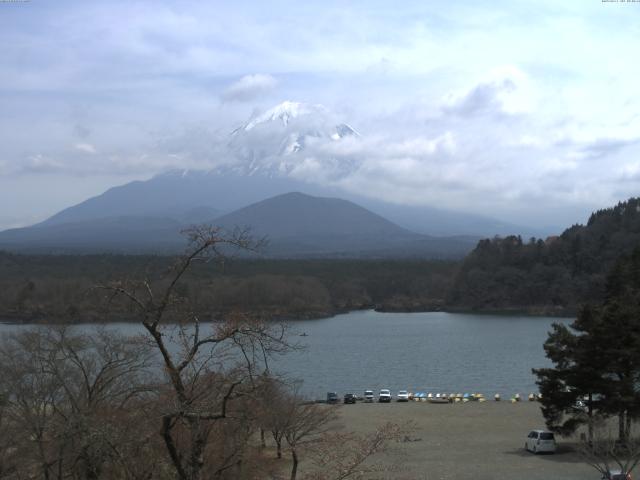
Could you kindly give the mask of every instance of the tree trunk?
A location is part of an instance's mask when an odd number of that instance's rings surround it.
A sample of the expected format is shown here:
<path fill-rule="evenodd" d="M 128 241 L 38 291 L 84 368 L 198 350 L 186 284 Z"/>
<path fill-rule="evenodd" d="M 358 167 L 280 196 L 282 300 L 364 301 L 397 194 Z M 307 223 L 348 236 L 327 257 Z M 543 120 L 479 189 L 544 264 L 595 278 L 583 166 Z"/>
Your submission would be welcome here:
<path fill-rule="evenodd" d="M 281 446 L 282 442 L 282 438 L 274 431 L 270 432 L 272 433 L 273 438 L 276 443 L 277 451 L 277 458 L 280 459 L 282 458 L 282 448 Z"/>
<path fill-rule="evenodd" d="M 296 480 L 297 474 L 298 464 L 299 462 L 297 454 L 295 448 L 291 448 L 292 460 L 292 467 L 290 480 Z"/>
<path fill-rule="evenodd" d="M 619 436 L 618 440 L 623 444 L 626 444 L 626 436 L 625 434 L 626 430 L 625 411 L 621 411 L 618 416 Z"/>
<path fill-rule="evenodd" d="M 42 460 L 41 466 L 44 480 L 50 480 L 50 468 L 51 464 L 46 461 L 46 457 L 44 449 L 44 441 L 43 443 L 42 435 L 38 435 L 37 440 L 38 449 L 40 457 Z"/>
<path fill-rule="evenodd" d="M 199 480 L 201 477 L 201 473 L 204 466 L 204 450 L 206 446 L 207 438 L 206 428 L 202 427 L 197 419 L 189 419 L 189 427 L 191 431 L 191 443 L 190 476 L 189 480 Z"/>
<path fill-rule="evenodd" d="M 85 480 L 98 480 L 100 476 L 100 465 L 98 465 L 98 461 L 92 458 L 91 454 L 89 451 L 89 446 L 84 446 L 82 450 L 80 457 L 83 464 L 84 476 Z"/>
<path fill-rule="evenodd" d="M 49 466 L 47 463 L 43 463 L 42 465 L 43 477 L 45 480 L 49 480 L 50 478 L 49 470 Z"/>
<path fill-rule="evenodd" d="M 593 416 L 592 395 L 593 394 L 589 393 L 588 400 L 588 418 L 589 416 L 588 425 L 588 439 L 589 445 L 592 445 L 593 439 Z"/>
<path fill-rule="evenodd" d="M 189 480 L 189 477 L 182 464 L 182 460 L 175 443 L 172 433 L 172 419 L 166 415 L 163 419 L 163 424 L 161 433 L 166 447 L 169 453 L 170 458 L 173 465 L 176 470 L 178 480 Z"/>

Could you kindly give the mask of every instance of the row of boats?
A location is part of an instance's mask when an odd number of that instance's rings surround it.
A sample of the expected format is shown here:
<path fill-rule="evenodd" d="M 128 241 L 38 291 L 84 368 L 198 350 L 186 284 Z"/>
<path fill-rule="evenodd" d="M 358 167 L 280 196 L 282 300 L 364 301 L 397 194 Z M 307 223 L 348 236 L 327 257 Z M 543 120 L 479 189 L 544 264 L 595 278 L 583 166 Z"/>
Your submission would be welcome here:
<path fill-rule="evenodd" d="M 483 402 L 487 401 L 486 397 L 481 393 L 459 393 L 453 394 L 414 392 L 416 393 L 409 393 L 409 400 L 433 403 L 463 403 L 471 401 Z M 542 397 L 541 394 L 531 393 L 526 397 L 530 401 L 540 401 Z M 520 402 L 522 398 L 519 393 L 517 393 L 508 399 L 513 403 Z M 495 394 L 493 398 L 495 402 L 503 400 L 500 394 Z"/>
<path fill-rule="evenodd" d="M 472 401 L 479 402 L 486 402 L 487 400 L 482 393 L 453 393 L 449 394 L 445 393 L 407 392 L 407 390 L 399 390 L 395 396 L 396 402 L 406 402 L 410 401 L 434 403 L 438 404 L 453 403 L 464 403 Z M 356 403 L 356 401 L 363 401 L 366 403 L 373 403 L 375 399 L 373 390 L 365 390 L 363 397 L 359 396 L 353 393 L 346 393 L 344 396 L 344 403 Z M 376 402 L 383 403 L 388 403 L 392 401 L 394 397 L 389 389 L 381 389 Z M 333 404 L 340 402 L 337 392 L 328 392 L 327 395 L 326 403 Z M 531 393 L 526 397 L 530 401 L 539 401 L 543 398 L 541 394 Z M 507 400 L 514 403 L 522 401 L 521 394 L 517 393 Z M 503 399 L 500 394 L 495 394 L 493 398 L 495 402 Z"/>

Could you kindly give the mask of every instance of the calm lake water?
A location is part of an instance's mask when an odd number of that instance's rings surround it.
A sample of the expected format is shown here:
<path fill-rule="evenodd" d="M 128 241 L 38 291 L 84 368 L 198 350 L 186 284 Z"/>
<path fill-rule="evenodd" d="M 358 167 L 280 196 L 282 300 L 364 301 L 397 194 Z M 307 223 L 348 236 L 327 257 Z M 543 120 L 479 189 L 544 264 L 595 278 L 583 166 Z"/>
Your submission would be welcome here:
<path fill-rule="evenodd" d="M 481 392 L 487 395 L 499 393 L 505 398 L 516 393 L 523 395 L 537 390 L 531 369 L 550 365 L 544 354 L 543 345 L 553 321 L 567 323 L 571 320 L 542 317 L 454 314 L 438 312 L 420 313 L 380 313 L 372 311 L 358 311 L 323 319 L 292 322 L 293 340 L 305 346 L 304 350 L 276 359 L 274 369 L 287 374 L 291 378 L 303 379 L 303 393 L 314 398 L 323 398 L 327 391 L 362 393 L 366 389 L 390 388 L 393 392 L 399 389 L 429 392 Z M 115 328 L 133 333 L 140 332 L 141 328 L 134 324 L 116 324 Z M 13 325 L 0 325 L 0 333 L 17 330 L 25 327 Z"/>
<path fill-rule="evenodd" d="M 500 392 L 504 397 L 538 391 L 531 369 L 551 365 L 544 355 L 543 344 L 554 320 L 569 324 L 569 319 L 541 317 L 456 314 L 438 312 L 420 313 L 380 313 L 372 311 L 359 311 L 320 320 L 299 321 L 294 323 L 295 331 L 308 333 L 299 339 L 308 346 L 306 350 L 282 359 L 278 364 L 292 376 L 304 379 L 304 390 L 321 399 L 328 390 L 361 392 L 368 388 L 433 392 L 481 392 L 488 396 Z"/>

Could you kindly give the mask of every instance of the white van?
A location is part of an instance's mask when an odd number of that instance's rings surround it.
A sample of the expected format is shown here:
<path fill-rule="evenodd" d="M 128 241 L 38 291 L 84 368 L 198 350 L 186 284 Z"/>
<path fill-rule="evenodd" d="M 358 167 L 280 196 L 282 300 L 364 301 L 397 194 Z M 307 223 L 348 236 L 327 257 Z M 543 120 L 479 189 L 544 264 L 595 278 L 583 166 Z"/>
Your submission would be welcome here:
<path fill-rule="evenodd" d="M 391 402 L 392 397 L 389 389 L 381 389 L 378 398 L 378 402 L 383 403 L 387 403 Z"/>
<path fill-rule="evenodd" d="M 525 450 L 535 453 L 543 453 L 541 452 L 555 453 L 556 449 L 556 444 L 554 434 L 551 432 L 543 430 L 533 430 L 528 435 L 525 444 Z"/>

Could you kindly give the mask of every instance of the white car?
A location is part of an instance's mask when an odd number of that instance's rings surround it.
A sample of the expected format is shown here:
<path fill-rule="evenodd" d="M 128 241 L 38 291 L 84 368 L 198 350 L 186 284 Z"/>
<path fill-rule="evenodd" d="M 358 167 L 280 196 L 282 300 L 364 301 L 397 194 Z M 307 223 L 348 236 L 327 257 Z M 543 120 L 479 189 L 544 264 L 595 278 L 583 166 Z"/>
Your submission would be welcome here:
<path fill-rule="evenodd" d="M 556 444 L 553 432 L 542 430 L 533 430 L 528 435 L 525 444 L 525 450 L 533 452 L 535 454 L 544 452 L 555 453 L 556 449 Z"/>
<path fill-rule="evenodd" d="M 378 402 L 383 403 L 387 403 L 391 402 L 392 398 L 391 393 L 389 389 L 381 389 L 379 393 L 378 400 Z"/>
<path fill-rule="evenodd" d="M 365 390 L 364 395 L 364 402 L 368 403 L 372 403 L 374 400 L 374 394 L 372 390 Z"/>
<path fill-rule="evenodd" d="M 409 396 L 407 391 L 405 390 L 401 390 L 399 391 L 398 392 L 396 398 L 398 402 L 408 402 L 409 400 Z"/>

